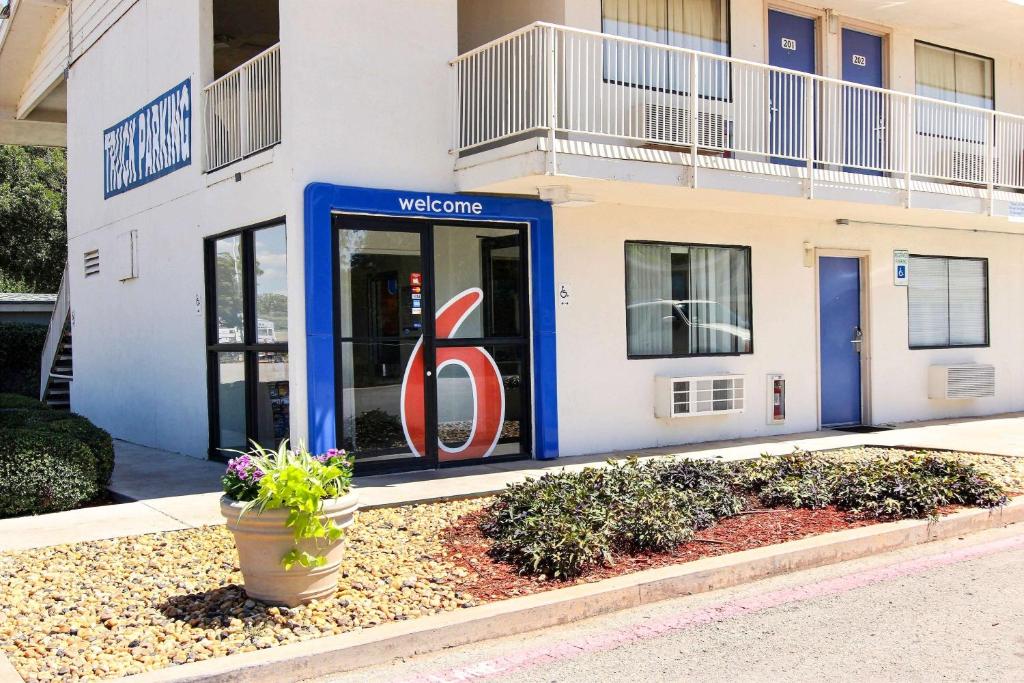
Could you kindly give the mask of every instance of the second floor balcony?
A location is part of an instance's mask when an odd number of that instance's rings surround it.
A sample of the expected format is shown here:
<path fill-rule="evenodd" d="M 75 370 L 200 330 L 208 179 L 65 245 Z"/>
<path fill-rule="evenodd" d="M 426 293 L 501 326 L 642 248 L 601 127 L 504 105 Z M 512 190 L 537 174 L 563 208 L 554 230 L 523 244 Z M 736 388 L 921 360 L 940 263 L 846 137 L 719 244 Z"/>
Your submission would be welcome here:
<path fill-rule="evenodd" d="M 204 170 L 208 172 L 221 168 L 280 143 L 282 133 L 281 114 L 281 76 L 280 47 L 278 43 L 218 78 L 204 88 L 202 102 L 204 131 Z"/>
<path fill-rule="evenodd" d="M 594 158 L 683 166 L 690 185 L 714 187 L 720 175 L 743 176 L 745 189 L 838 198 L 871 192 L 873 201 L 1006 215 L 1009 205 L 1024 199 L 1024 117 L 687 49 L 538 22 L 464 54 L 452 62 L 457 95 L 454 148 L 463 190 L 487 190 L 508 173 L 613 178 Z M 526 164 L 479 170 L 514 155 L 540 152 L 545 160 L 543 170 Z"/>

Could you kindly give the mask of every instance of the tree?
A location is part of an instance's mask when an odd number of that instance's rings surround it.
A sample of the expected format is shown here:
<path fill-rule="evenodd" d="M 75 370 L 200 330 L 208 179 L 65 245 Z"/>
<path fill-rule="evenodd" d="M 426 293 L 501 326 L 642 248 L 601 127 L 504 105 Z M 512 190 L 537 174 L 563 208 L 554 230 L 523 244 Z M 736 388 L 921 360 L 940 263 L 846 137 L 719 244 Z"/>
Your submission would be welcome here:
<path fill-rule="evenodd" d="M 57 292 L 67 254 L 66 210 L 67 200 L 66 184 L 67 176 L 66 155 L 64 149 L 2 145 L 0 149 L 0 291 Z"/>

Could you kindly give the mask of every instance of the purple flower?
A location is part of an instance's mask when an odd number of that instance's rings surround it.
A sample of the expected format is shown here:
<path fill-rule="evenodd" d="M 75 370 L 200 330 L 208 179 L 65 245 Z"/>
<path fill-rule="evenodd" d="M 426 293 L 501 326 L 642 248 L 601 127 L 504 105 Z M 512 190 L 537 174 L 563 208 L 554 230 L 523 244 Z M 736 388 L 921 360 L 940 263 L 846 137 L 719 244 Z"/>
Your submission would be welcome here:
<path fill-rule="evenodd" d="M 252 461 L 249 455 L 242 455 L 228 461 L 227 472 L 236 476 L 243 481 L 258 481 L 262 478 L 264 474 Z"/>
<path fill-rule="evenodd" d="M 326 463 L 330 460 L 334 458 L 344 456 L 346 453 L 346 451 L 335 448 L 327 449 L 327 452 L 323 454 L 315 456 L 315 459 L 322 463 Z"/>

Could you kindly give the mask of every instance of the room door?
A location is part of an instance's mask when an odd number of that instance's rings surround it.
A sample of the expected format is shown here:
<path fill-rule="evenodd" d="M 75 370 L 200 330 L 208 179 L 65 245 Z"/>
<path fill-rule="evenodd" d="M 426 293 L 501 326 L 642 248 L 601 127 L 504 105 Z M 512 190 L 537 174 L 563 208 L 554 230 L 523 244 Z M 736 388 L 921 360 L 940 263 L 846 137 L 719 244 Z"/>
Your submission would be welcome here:
<path fill-rule="evenodd" d="M 806 104 L 804 100 L 805 79 L 798 74 L 770 72 L 769 77 L 769 147 L 772 162 L 799 166 L 805 164 L 806 152 L 805 118 Z M 771 9 L 769 13 L 769 65 L 805 73 L 816 73 L 816 23 L 814 19 Z"/>
<path fill-rule="evenodd" d="M 337 215 L 335 297 L 338 307 L 337 354 L 340 444 L 355 455 L 358 472 L 436 467 L 451 463 L 530 456 L 529 323 L 525 226 L 453 222 L 448 223 Z"/>
<path fill-rule="evenodd" d="M 844 159 L 848 166 L 845 171 L 876 175 L 881 175 L 881 169 L 887 167 L 888 131 L 884 96 L 881 92 L 865 88 L 855 88 L 845 87 L 844 92 Z M 879 36 L 847 28 L 842 30 L 842 77 L 844 81 L 882 89 L 884 84 L 883 67 L 883 39 Z"/>
<path fill-rule="evenodd" d="M 861 317 L 861 282 L 860 259 L 855 257 L 820 257 L 819 262 L 819 321 L 821 409 L 821 423 L 823 427 L 859 425 L 862 421 L 862 407 L 861 363 L 863 340 Z"/>

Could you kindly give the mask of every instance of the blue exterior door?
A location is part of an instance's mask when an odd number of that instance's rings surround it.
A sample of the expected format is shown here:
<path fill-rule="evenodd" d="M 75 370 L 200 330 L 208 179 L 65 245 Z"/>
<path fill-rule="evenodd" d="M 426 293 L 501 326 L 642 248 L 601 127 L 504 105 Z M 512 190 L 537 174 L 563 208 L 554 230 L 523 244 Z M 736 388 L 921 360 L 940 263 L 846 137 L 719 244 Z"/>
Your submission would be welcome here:
<path fill-rule="evenodd" d="M 823 426 L 861 425 L 861 362 L 859 341 L 861 337 L 860 264 L 858 258 L 838 257 L 821 257 L 819 261 L 820 349 L 821 422 Z"/>
<path fill-rule="evenodd" d="M 886 166 L 887 148 L 886 121 L 883 95 L 877 92 L 855 88 L 844 88 L 844 160 L 852 166 L 843 169 L 847 171 L 876 175 L 882 174 L 874 169 Z M 881 88 L 883 84 L 883 44 L 882 37 L 847 28 L 842 30 L 842 77 L 844 81 Z"/>
<path fill-rule="evenodd" d="M 771 72 L 769 76 L 769 151 L 773 154 L 771 162 L 800 166 L 806 164 L 799 159 L 805 155 L 804 111 L 804 79 L 798 76 Z M 816 24 L 814 19 L 798 16 L 775 10 L 769 10 L 769 65 L 807 73 L 816 73 Z"/>

